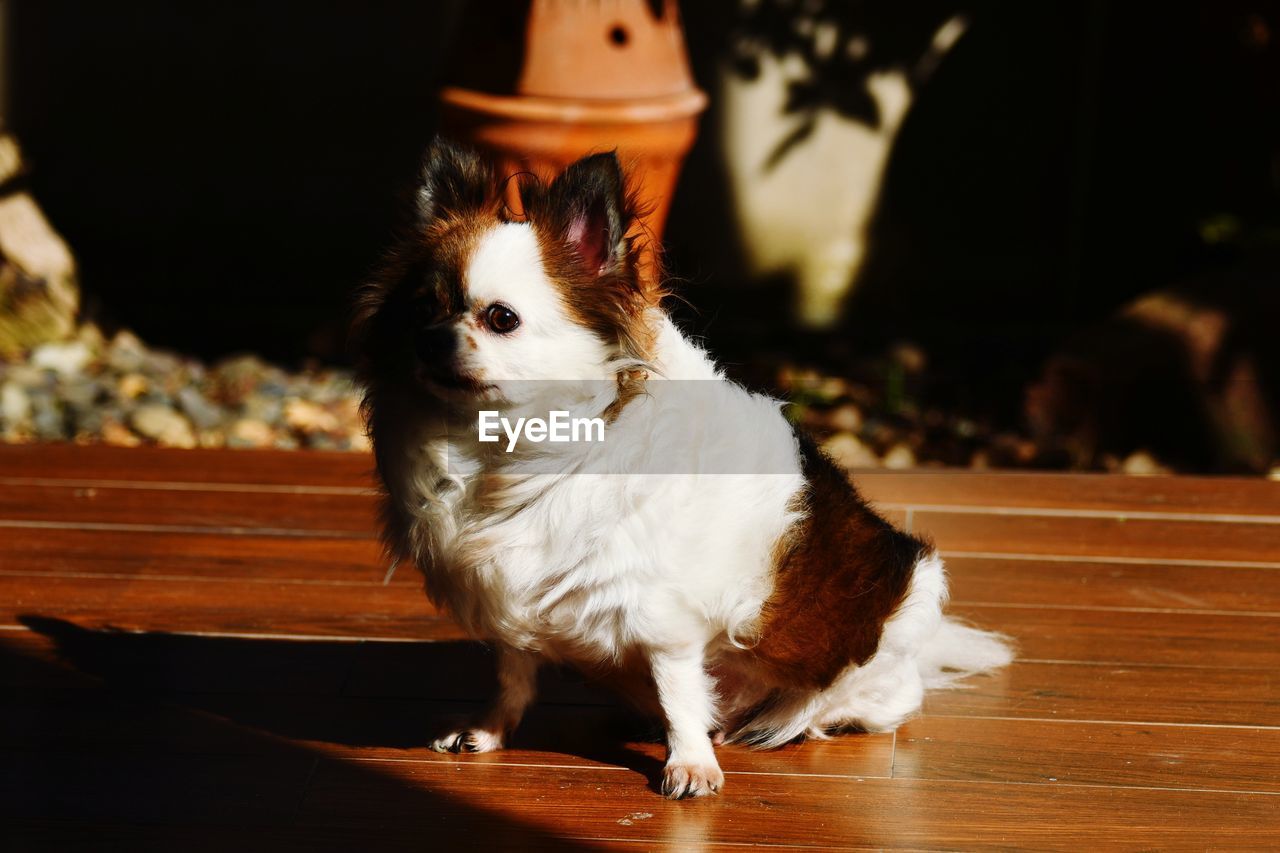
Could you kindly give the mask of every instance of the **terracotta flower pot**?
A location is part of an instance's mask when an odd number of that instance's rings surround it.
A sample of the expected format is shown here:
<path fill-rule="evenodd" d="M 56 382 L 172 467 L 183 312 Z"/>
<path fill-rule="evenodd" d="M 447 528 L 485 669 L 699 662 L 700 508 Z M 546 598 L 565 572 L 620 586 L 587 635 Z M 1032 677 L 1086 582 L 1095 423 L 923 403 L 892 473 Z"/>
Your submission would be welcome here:
<path fill-rule="evenodd" d="M 695 137 L 698 117 L 707 100 L 691 79 L 676 0 L 503 0 L 470 3 L 460 28 L 451 81 L 440 93 L 442 131 L 491 152 L 510 175 L 525 170 L 549 178 L 583 155 L 616 149 L 633 182 L 631 188 L 649 211 L 644 225 L 655 239 L 660 238 L 680 166 Z"/>

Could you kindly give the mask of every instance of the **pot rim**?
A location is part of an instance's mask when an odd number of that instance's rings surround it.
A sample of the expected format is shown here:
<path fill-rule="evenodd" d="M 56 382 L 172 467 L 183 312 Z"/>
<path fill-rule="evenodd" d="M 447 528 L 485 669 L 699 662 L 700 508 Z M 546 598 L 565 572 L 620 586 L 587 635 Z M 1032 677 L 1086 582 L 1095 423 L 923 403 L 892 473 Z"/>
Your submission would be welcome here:
<path fill-rule="evenodd" d="M 499 95 L 461 87 L 447 86 L 440 90 L 439 99 L 442 104 L 454 108 L 506 118 L 593 123 L 630 123 L 677 120 L 696 116 L 704 110 L 708 100 L 706 94 L 695 88 L 673 95 L 645 98 L 601 99 L 559 98 L 531 95 Z"/>

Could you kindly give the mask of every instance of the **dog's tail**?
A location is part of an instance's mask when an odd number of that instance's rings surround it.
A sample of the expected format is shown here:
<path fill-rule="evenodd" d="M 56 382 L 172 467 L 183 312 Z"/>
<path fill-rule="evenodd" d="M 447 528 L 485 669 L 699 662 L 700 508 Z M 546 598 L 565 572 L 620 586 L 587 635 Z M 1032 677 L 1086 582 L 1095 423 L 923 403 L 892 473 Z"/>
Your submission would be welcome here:
<path fill-rule="evenodd" d="M 901 648 L 910 649 L 925 689 L 954 687 L 966 677 L 997 669 L 1010 663 L 1014 656 L 1013 641 L 1007 636 L 969 626 L 959 619 L 941 612 L 949 596 L 946 572 L 941 557 L 931 548 L 923 554 L 915 565 L 910 592 L 899 611 L 886 625 L 883 643 L 893 637 Z"/>
<path fill-rule="evenodd" d="M 729 737 L 766 748 L 778 746 L 802 734 L 819 739 L 831 730 L 852 727 L 870 731 L 890 731 L 919 709 L 926 689 L 961 687 L 964 678 L 1010 664 L 1014 655 L 1011 639 L 1003 635 L 978 629 L 941 613 L 947 598 L 946 572 L 939 554 L 925 547 L 915 563 L 906 597 L 884 627 L 876 654 L 865 664 L 847 669 L 827 690 L 780 690 Z"/>
<path fill-rule="evenodd" d="M 972 627 L 953 617 L 944 616 L 933 638 L 925 643 L 917 659 L 917 666 L 925 689 L 938 689 L 955 687 L 968 676 L 991 671 L 1007 665 L 1015 658 L 1012 639 L 1005 635 Z"/>

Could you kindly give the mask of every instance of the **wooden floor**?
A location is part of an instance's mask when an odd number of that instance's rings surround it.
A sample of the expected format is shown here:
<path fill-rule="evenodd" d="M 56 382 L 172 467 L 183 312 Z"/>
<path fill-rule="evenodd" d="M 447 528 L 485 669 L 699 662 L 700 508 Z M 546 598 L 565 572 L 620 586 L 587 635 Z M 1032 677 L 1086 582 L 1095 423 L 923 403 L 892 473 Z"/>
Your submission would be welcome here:
<path fill-rule="evenodd" d="M 726 790 L 716 799 L 672 803 L 654 793 L 663 751 L 653 730 L 568 673 L 552 673 L 513 750 L 485 756 L 437 756 L 423 746 L 449 715 L 464 713 L 489 693 L 491 657 L 429 608 L 410 569 L 390 570 L 375 543 L 367 456 L 0 446 L 0 847 L 10 850 L 86 844 L 92 849 L 705 849 L 766 845 L 834 848 L 1267 848 L 1280 838 L 1280 484 L 1250 481 L 953 473 L 868 473 L 858 478 L 865 492 L 899 521 L 935 537 L 951 568 L 954 611 L 1017 637 L 1021 658 L 1003 673 L 927 699 L 925 713 L 893 734 L 855 735 L 768 752 L 723 748 Z"/>

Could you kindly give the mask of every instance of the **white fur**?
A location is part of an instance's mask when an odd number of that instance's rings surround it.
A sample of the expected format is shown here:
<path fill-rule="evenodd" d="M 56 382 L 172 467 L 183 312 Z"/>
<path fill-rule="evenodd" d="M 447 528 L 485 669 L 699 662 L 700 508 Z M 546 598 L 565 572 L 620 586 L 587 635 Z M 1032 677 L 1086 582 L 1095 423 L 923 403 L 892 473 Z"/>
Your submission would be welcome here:
<path fill-rule="evenodd" d="M 530 224 L 506 223 L 495 226 L 477 243 L 466 273 L 466 290 L 470 309 L 458 325 L 459 335 L 474 342 L 476 347 L 462 346 L 458 353 L 460 370 L 482 383 L 495 383 L 504 391 L 517 390 L 528 380 L 584 380 L 601 378 L 600 367 L 609 355 L 606 347 L 595 335 L 571 322 L 563 301 L 545 272 L 536 236 Z M 509 335 L 498 335 L 483 326 L 482 311 L 496 302 L 514 309 L 521 318 L 520 326 Z"/>
<path fill-rule="evenodd" d="M 885 626 L 879 650 L 864 666 L 847 669 L 828 690 L 776 694 L 759 687 L 744 649 L 756 641 L 763 604 L 770 594 L 774 548 L 800 517 L 794 500 L 804 485 L 798 445 L 778 403 L 726 381 L 709 357 L 655 309 L 649 316 L 656 342 L 644 394 L 631 399 L 609 425 L 606 442 L 585 447 L 538 444 L 530 452 L 506 454 L 446 425 L 447 417 L 406 400 L 380 396 L 373 427 L 394 517 L 408 534 L 400 546 L 424 570 L 429 593 L 475 635 L 494 640 L 501 650 L 499 700 L 473 725 L 436 741 L 436 749 L 498 749 L 532 698 L 537 659 L 564 660 L 592 667 L 638 668 L 651 677 L 668 727 L 669 758 L 663 791 L 674 797 L 714 793 L 723 781 L 707 734 L 720 720 L 768 698 L 768 708 L 738 736 L 770 745 L 848 725 L 881 731 L 895 726 L 919 708 L 925 683 L 944 683 L 943 669 L 955 663 L 973 671 L 997 665 L 1008 658 L 999 642 L 941 620 L 946 584 L 941 560 L 932 554 L 917 565 L 906 600 Z M 496 300 L 514 309 L 523 321 L 516 333 L 499 337 L 466 320 L 461 333 L 476 336 L 476 348 L 462 347 L 468 371 L 502 388 L 517 410 L 547 402 L 518 392 L 516 380 L 553 379 L 556 408 L 598 415 L 613 399 L 600 391 L 616 373 L 618 353 L 572 322 L 544 270 L 530 226 L 505 224 L 485 235 L 466 272 L 467 296 L 476 312 Z M 974 651 L 948 658 L 932 645 L 942 625 L 947 642 L 958 637 Z M 710 673 L 737 671 L 742 688 L 720 696 Z M 548 473 L 548 456 L 564 452 L 562 473 Z M 706 384 L 703 394 L 676 393 L 695 380 Z M 660 464 L 675 473 L 642 474 Z"/>

